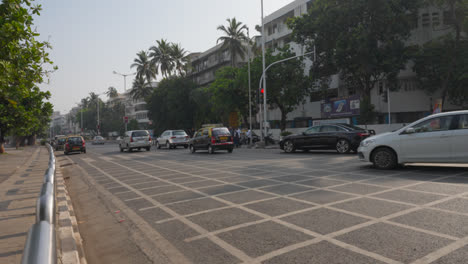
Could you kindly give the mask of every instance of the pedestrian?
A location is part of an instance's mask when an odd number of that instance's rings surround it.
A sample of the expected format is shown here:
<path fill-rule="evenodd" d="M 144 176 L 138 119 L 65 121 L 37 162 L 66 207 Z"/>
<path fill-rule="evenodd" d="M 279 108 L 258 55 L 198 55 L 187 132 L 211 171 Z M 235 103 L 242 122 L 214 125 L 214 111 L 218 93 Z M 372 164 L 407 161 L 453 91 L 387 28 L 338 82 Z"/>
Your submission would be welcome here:
<path fill-rule="evenodd" d="M 249 128 L 246 134 L 247 138 L 247 139 L 249 146 L 251 143 L 251 131 Z"/>
<path fill-rule="evenodd" d="M 235 144 L 238 149 L 239 145 L 239 144 L 241 132 L 240 128 L 237 128 L 234 133 L 235 133 Z"/>

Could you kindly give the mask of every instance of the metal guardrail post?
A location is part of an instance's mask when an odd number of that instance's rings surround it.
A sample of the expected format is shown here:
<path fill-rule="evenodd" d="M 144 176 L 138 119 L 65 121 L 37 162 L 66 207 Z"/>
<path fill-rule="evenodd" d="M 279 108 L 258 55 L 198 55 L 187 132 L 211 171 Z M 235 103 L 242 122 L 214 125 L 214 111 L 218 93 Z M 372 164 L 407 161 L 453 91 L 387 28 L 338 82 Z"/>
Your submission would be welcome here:
<path fill-rule="evenodd" d="M 55 201 L 55 197 L 54 186 L 51 182 L 47 182 L 42 185 L 41 193 L 37 201 L 36 206 L 36 222 L 45 221 L 51 224 L 55 224 L 55 207 L 56 209 Z"/>
<path fill-rule="evenodd" d="M 45 173 L 43 183 L 39 197 L 36 204 L 36 223 L 29 229 L 26 242 L 24 249 L 21 264 L 57 264 L 56 243 L 55 220 L 55 211 L 56 207 L 55 196 L 55 179 L 56 161 L 53 149 L 48 143 L 47 145 L 49 152 L 49 159 L 48 168 Z"/>
<path fill-rule="evenodd" d="M 27 239 L 24 250 L 21 263 L 24 264 L 54 264 L 57 262 L 56 247 L 56 241 L 55 226 L 45 221 L 41 221 L 36 223 L 29 229 Z"/>

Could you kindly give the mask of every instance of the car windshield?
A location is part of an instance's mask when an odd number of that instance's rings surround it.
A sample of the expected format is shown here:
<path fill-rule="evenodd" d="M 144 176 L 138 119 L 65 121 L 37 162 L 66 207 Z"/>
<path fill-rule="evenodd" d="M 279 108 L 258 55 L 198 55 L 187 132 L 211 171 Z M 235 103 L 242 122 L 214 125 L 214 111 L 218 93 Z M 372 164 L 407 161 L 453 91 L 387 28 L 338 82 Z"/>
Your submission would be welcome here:
<path fill-rule="evenodd" d="M 212 131 L 213 136 L 226 135 L 230 135 L 230 133 L 228 129 L 226 128 L 213 128 Z"/>
<path fill-rule="evenodd" d="M 67 140 L 64 138 L 60 139 L 58 139 L 58 143 L 61 144 L 65 144 L 63 143 Z"/>
<path fill-rule="evenodd" d="M 95 140 L 102 140 L 104 138 L 102 137 L 99 136 L 95 137 Z"/>
<path fill-rule="evenodd" d="M 353 130 L 364 130 L 364 129 L 359 127 L 348 124 L 337 124 L 337 125 Z"/>
<path fill-rule="evenodd" d="M 185 136 L 188 135 L 184 132 L 186 131 L 175 131 L 174 130 L 173 135 L 178 136 L 183 135 L 181 136 Z"/>
<path fill-rule="evenodd" d="M 137 131 L 133 132 L 132 136 L 135 137 L 141 137 L 148 136 L 148 132 L 146 131 Z"/>
<path fill-rule="evenodd" d="M 69 139 L 68 137 L 68 142 L 74 144 L 80 144 L 82 143 L 82 139 L 79 137 L 70 137 Z"/>

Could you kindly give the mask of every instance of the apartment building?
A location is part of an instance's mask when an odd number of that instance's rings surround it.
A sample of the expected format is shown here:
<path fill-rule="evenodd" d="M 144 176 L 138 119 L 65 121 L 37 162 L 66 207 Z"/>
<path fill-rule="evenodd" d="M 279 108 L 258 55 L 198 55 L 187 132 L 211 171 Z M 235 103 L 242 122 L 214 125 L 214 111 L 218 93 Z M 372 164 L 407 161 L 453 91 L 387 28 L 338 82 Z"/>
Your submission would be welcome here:
<path fill-rule="evenodd" d="M 408 63 L 406 69 L 400 72 L 398 81 L 401 88 L 397 91 L 389 93 L 389 100 L 386 100 L 387 86 L 385 82 L 380 83 L 371 91 L 371 101 L 379 115 L 379 123 L 388 123 L 388 110 L 390 109 L 391 123 L 408 123 L 429 114 L 436 101 L 441 97 L 439 93 L 429 95 L 419 88 L 415 74 L 412 70 L 412 64 Z M 288 114 L 288 127 L 310 126 L 314 120 L 327 119 L 339 119 L 344 122 L 355 122 L 359 112 L 351 108 L 359 108 L 359 97 L 354 89 L 348 88 L 338 75 L 332 75 L 329 87 L 329 94 L 330 98 L 310 97 L 305 104 L 297 106 L 296 110 Z M 292 41 L 292 30 L 287 27 L 286 22 L 288 18 L 306 14 L 312 4 L 313 0 L 296 0 L 265 17 L 265 44 L 267 48 L 276 49 L 288 44 L 296 54 L 304 54 L 305 48 Z M 449 17 L 447 12 L 434 7 L 426 7 L 420 9 L 414 21 L 412 32 L 407 44 L 421 44 L 446 34 L 450 23 Z M 272 127 L 276 127 L 281 117 L 279 110 L 270 110 L 268 114 L 268 120 L 272 123 Z M 347 107 L 347 111 L 337 112 L 333 105 L 339 106 L 344 103 Z M 449 110 L 456 110 L 460 108 L 446 102 L 444 109 Z M 309 59 L 305 59 L 306 73 L 312 63 Z"/>
<path fill-rule="evenodd" d="M 223 44 L 220 43 L 204 52 L 200 53 L 193 53 L 189 55 L 189 59 L 190 63 L 189 70 L 187 74 L 192 80 L 200 86 L 205 86 L 213 82 L 215 78 L 215 74 L 217 70 L 223 67 L 232 65 L 231 52 L 227 49 L 222 48 Z M 246 42 L 243 44 L 246 49 L 245 56 L 243 59 L 240 55 L 236 55 L 235 62 L 237 65 L 247 63 L 249 46 Z"/>

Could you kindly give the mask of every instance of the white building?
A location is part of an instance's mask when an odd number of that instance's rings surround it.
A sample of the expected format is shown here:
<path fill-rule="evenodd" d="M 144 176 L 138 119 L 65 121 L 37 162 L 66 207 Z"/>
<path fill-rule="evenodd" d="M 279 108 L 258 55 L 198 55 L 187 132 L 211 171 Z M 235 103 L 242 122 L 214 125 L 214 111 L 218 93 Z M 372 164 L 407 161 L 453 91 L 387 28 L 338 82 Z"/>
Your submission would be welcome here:
<path fill-rule="evenodd" d="M 409 63 L 406 70 L 402 71 L 399 76 L 400 91 L 390 92 L 391 123 L 408 123 L 429 114 L 436 100 L 440 98 L 440 93 L 429 95 L 419 88 L 415 74 L 411 69 L 411 64 Z M 296 0 L 265 17 L 265 40 L 266 48 L 278 48 L 288 44 L 296 54 L 304 54 L 305 48 L 292 41 L 292 30 L 287 27 L 286 22 L 288 18 L 305 14 L 312 4 L 312 0 Z M 421 44 L 447 33 L 448 17 L 444 11 L 433 7 L 420 8 L 408 44 Z M 323 111 L 323 102 L 320 97 L 310 97 L 304 105 L 300 105 L 292 112 L 287 115 L 288 127 L 310 126 L 313 120 L 326 118 Z M 384 101 L 383 94 L 387 92 L 386 83 L 379 83 L 371 92 L 371 101 L 379 115 L 379 123 L 388 123 L 388 103 Z M 329 87 L 330 97 L 347 98 L 354 95 L 355 91 L 346 87 L 344 82 L 340 81 L 339 75 L 333 75 Z M 268 120 L 273 121 L 282 119 L 279 110 L 269 110 L 268 115 Z M 460 108 L 446 103 L 444 110 L 455 110 Z M 306 58 L 305 63 L 307 72 L 312 62 Z M 340 118 L 339 115 L 333 118 Z M 348 119 L 351 117 L 343 117 Z"/>

